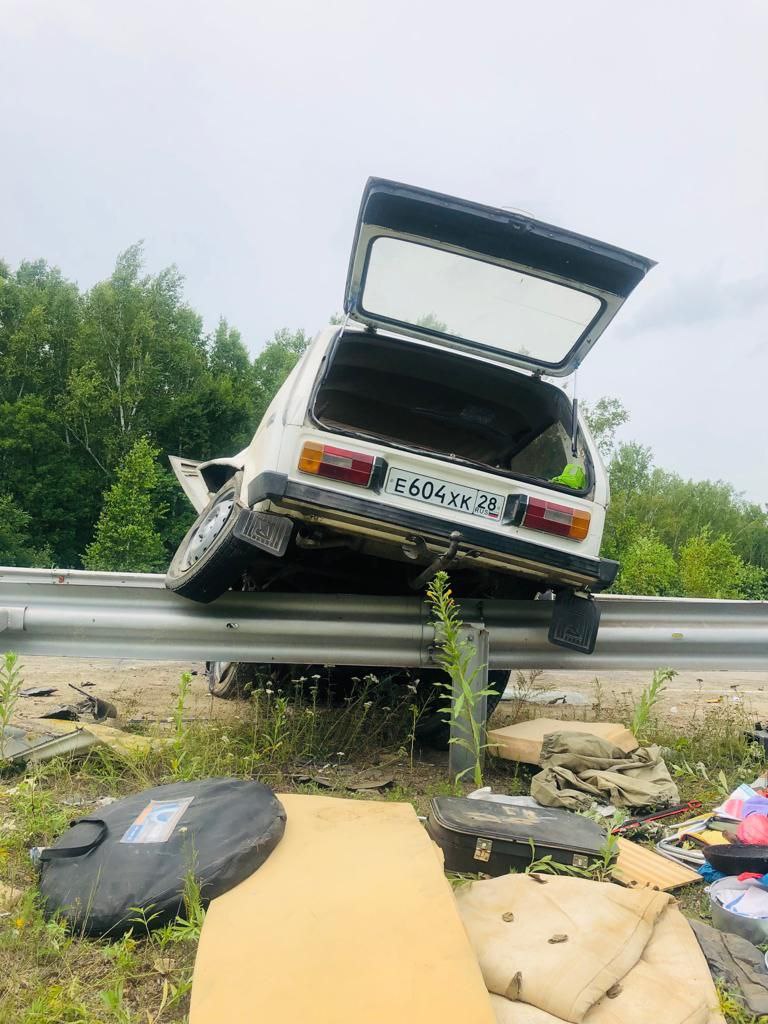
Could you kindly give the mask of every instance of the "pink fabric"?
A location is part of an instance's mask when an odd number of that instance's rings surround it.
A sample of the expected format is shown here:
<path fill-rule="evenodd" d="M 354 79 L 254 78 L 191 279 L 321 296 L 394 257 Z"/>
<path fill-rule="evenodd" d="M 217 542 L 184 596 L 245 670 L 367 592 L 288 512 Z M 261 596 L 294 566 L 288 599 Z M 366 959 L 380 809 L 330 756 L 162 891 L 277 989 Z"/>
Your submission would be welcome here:
<path fill-rule="evenodd" d="M 739 826 L 736 835 L 738 840 L 743 843 L 755 845 L 768 845 L 768 817 L 761 814 L 751 814 L 743 820 Z"/>

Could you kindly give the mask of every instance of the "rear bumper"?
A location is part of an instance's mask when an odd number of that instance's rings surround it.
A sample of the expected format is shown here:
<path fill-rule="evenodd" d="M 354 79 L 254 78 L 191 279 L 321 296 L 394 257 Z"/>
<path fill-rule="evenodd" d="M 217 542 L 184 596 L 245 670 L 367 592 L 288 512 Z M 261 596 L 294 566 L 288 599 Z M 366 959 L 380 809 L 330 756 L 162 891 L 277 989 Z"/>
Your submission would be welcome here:
<path fill-rule="evenodd" d="M 266 472 L 253 479 L 248 488 L 248 505 L 268 500 L 290 514 L 292 510 L 303 511 L 320 516 L 341 529 L 357 522 L 384 525 L 408 535 L 414 534 L 447 540 L 456 526 L 439 518 L 413 511 L 380 504 L 366 499 L 291 480 L 284 474 Z M 514 537 L 504 536 L 479 528 L 461 525 L 461 549 L 487 553 L 509 563 L 507 571 L 514 572 L 516 567 L 525 574 L 587 587 L 594 592 L 602 591 L 614 583 L 620 563 L 607 559 L 593 558 L 551 548 Z"/>

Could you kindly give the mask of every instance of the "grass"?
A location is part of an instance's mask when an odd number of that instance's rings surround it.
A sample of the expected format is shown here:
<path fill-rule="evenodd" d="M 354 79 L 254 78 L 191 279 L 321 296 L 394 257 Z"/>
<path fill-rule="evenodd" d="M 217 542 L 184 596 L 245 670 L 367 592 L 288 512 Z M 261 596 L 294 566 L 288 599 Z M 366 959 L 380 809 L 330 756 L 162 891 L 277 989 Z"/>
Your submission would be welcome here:
<path fill-rule="evenodd" d="M 456 783 L 471 773 L 475 787 L 483 787 L 483 756 L 487 745 L 485 741 L 485 723 L 479 719 L 478 708 L 482 700 L 495 692 L 490 688 L 476 689 L 475 682 L 480 671 L 480 667 L 470 668 L 478 652 L 465 635 L 465 628 L 451 590 L 448 574 L 442 571 L 437 573 L 429 585 L 427 592 L 439 638 L 437 662 L 450 678 L 450 683 L 443 695 L 446 720 L 459 725 L 458 735 L 452 735 L 449 742 L 465 749 L 470 754 L 471 764 L 456 776 Z"/>
<path fill-rule="evenodd" d="M 5 759 L 5 748 L 4 731 L 13 716 L 19 697 L 22 681 L 17 655 L 11 652 L 6 652 L 0 659 L 0 765 Z"/>
<path fill-rule="evenodd" d="M 670 669 L 661 669 L 654 671 L 651 683 L 642 692 L 635 705 L 629 724 L 630 730 L 641 744 L 650 740 L 652 733 L 652 717 L 655 709 L 661 702 L 666 685 L 677 673 Z"/>
<path fill-rule="evenodd" d="M 729 1024 L 768 1024 L 768 1015 L 754 1015 L 747 1010 L 739 994 L 731 989 L 721 981 L 717 981 L 717 989 L 720 1009 Z"/>
<path fill-rule="evenodd" d="M 166 730 L 148 753 L 121 756 L 103 745 L 76 760 L 64 756 L 20 772 L 6 768 L 0 777 L 0 880 L 25 892 L 21 902 L 0 919 L 0 1020 L 5 1024 L 183 1024 L 188 1014 L 193 961 L 204 913 L 193 875 L 186 878 L 184 911 L 175 922 L 158 929 L 149 928 L 151 912 L 137 914 L 130 933 L 114 943 L 70 935 L 58 921 L 45 921 L 37 901 L 34 869 L 28 855 L 29 847 L 50 844 L 73 818 L 86 815 L 104 796 L 119 797 L 159 783 L 221 775 L 255 777 L 278 789 L 358 798 L 409 801 L 424 815 L 433 796 L 454 794 L 456 786 L 446 778 L 445 755 L 419 755 L 413 736 L 418 714 L 409 686 L 369 677 L 358 680 L 339 707 L 332 694 L 321 695 L 316 678 L 297 680 L 285 689 L 257 689 L 240 705 L 238 717 L 190 722 L 186 713 L 191 679 L 182 678 Z M 641 715 L 643 735 L 661 745 L 684 799 L 698 798 L 708 807 L 720 799 L 723 789 L 754 777 L 763 765 L 761 753 L 743 735 L 751 720 L 741 704 L 713 705 L 703 703 L 684 725 L 664 716 L 664 696 L 657 681 L 638 702 L 623 694 L 609 697 L 597 683 L 592 706 L 557 709 L 564 716 L 631 722 Z M 488 757 L 483 780 L 499 792 L 527 792 L 529 769 Z M 394 784 L 380 792 L 350 792 L 345 785 L 366 771 L 395 776 Z M 721 1000 L 728 1024 L 756 1024 L 734 994 L 722 989 Z M 688 915 L 706 917 L 707 901 L 700 886 L 681 891 L 681 904 Z M 588 868 L 588 877 L 603 878 L 610 851 L 606 846 L 605 857 Z M 519 690 L 533 693 L 540 684 L 536 674 L 519 678 Z M 541 856 L 529 869 L 544 873 L 554 868 Z M 517 710 L 521 717 L 530 709 L 521 698 Z M 297 783 L 296 776 L 320 781 Z M 19 665 L 12 665 L 18 688 Z"/>

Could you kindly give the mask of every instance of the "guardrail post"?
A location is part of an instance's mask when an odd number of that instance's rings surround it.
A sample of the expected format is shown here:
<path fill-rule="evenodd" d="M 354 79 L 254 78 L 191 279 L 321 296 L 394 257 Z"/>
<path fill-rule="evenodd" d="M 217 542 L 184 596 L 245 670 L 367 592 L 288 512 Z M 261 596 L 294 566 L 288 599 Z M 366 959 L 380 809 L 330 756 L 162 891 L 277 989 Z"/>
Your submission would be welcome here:
<path fill-rule="evenodd" d="M 474 754 L 461 743 L 452 740 L 465 740 L 472 744 L 472 728 L 470 716 L 481 726 L 481 742 L 480 759 L 483 763 L 485 755 L 485 729 L 487 717 L 487 699 L 485 695 L 477 696 L 488 687 L 489 643 L 489 633 L 483 624 L 465 624 L 463 628 L 464 637 L 471 644 L 474 653 L 468 667 L 470 679 L 474 673 L 471 685 L 473 700 L 465 703 L 459 715 L 454 714 L 455 703 L 460 690 L 455 680 L 453 681 L 450 737 L 448 765 L 451 779 L 474 767 L 475 761 Z"/>

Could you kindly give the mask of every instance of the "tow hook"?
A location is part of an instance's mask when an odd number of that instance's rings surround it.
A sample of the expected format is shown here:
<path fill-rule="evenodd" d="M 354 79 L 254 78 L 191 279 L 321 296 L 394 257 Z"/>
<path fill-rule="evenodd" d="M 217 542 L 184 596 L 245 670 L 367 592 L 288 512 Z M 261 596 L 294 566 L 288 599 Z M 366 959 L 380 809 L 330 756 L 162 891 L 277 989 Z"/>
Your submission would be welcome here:
<path fill-rule="evenodd" d="M 434 559 L 420 574 L 410 581 L 409 586 L 414 590 L 419 590 L 439 572 L 449 568 L 456 560 L 458 549 L 462 536 L 459 531 L 453 531 L 450 535 L 449 544 L 445 551 Z M 423 546 L 427 548 L 422 539 L 418 538 Z"/>

